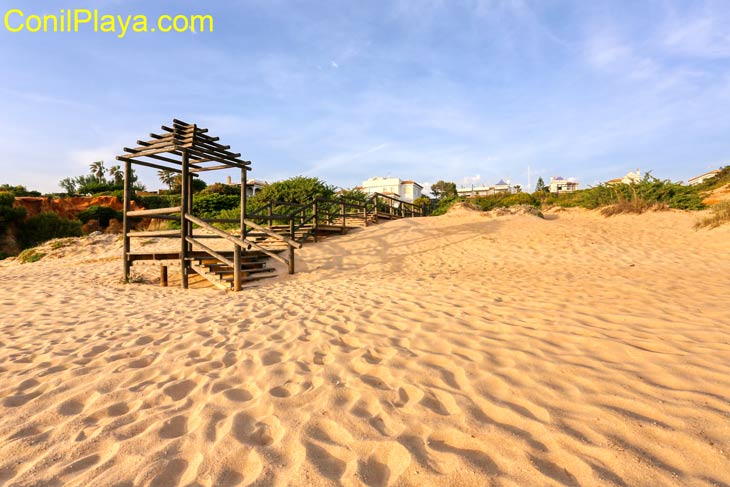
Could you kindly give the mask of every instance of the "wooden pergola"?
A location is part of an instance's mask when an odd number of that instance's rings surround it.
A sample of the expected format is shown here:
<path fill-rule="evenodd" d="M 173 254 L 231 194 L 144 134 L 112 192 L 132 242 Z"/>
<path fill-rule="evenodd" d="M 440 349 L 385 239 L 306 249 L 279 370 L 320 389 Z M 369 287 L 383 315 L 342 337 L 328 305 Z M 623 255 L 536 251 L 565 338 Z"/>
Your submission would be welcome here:
<path fill-rule="evenodd" d="M 234 290 L 241 288 L 240 253 L 256 246 L 246 240 L 246 192 L 247 174 L 252 162 L 240 159 L 241 154 L 230 151 L 230 146 L 219 144 L 219 137 L 208 136 L 208 129 L 175 119 L 171 127 L 161 126 L 162 133 L 150 133 L 150 140 L 137 140 L 137 147 L 123 149 L 125 153 L 115 159 L 124 162 L 124 208 L 123 227 L 124 249 L 124 280 L 129 283 L 132 258 L 130 251 L 130 219 L 135 217 L 180 220 L 181 231 L 135 232 L 131 236 L 152 236 L 179 237 L 181 243 L 179 255 L 182 275 L 182 287 L 187 288 L 193 246 L 232 266 L 235 271 Z M 229 234 L 192 215 L 192 182 L 199 172 L 237 168 L 241 175 L 240 205 L 240 238 Z M 131 189 L 131 172 L 132 164 L 181 174 L 180 206 L 136 211 L 130 211 Z M 235 244 L 232 262 L 193 237 L 193 223 Z M 150 254 L 150 259 L 155 259 L 154 254 Z"/>

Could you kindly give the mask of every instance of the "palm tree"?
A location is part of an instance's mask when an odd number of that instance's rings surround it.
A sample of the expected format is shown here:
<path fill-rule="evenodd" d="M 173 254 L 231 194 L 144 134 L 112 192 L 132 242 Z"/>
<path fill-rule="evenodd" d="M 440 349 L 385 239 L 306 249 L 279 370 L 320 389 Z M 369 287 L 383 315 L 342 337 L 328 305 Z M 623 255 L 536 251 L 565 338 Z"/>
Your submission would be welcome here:
<path fill-rule="evenodd" d="M 90 170 L 92 175 L 96 177 L 97 180 L 101 181 L 104 179 L 104 175 L 106 171 L 104 166 L 104 162 L 100 160 L 101 161 L 96 161 L 90 164 Z"/>
<path fill-rule="evenodd" d="M 170 190 L 172 190 L 175 184 L 176 180 L 176 175 L 173 171 L 167 170 L 159 170 L 158 173 L 159 180 L 164 184 L 167 185 Z"/>
<path fill-rule="evenodd" d="M 111 167 L 108 171 L 109 176 L 111 177 L 115 185 L 116 184 L 121 184 L 123 180 L 124 174 L 121 170 L 120 165 L 116 165 Z"/>

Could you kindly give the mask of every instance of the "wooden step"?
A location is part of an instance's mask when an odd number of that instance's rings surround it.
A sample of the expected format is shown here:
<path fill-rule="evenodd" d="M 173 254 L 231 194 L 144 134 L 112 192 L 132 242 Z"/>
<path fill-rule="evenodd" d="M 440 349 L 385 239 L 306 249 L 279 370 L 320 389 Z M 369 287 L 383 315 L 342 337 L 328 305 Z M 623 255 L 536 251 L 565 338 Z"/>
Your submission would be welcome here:
<path fill-rule="evenodd" d="M 242 270 L 242 279 L 252 274 L 267 273 L 274 272 L 276 269 L 272 267 L 264 267 L 266 268 L 250 269 Z M 228 275 L 233 275 L 234 270 L 230 268 L 226 269 L 216 269 L 211 272 L 219 276 Z"/>
<path fill-rule="evenodd" d="M 245 279 L 242 279 L 242 283 L 253 282 L 276 277 L 278 276 L 275 274 L 260 274 L 258 275 L 252 276 Z M 221 278 L 221 282 L 225 282 L 232 285 L 233 281 L 233 276 L 229 277 Z"/>

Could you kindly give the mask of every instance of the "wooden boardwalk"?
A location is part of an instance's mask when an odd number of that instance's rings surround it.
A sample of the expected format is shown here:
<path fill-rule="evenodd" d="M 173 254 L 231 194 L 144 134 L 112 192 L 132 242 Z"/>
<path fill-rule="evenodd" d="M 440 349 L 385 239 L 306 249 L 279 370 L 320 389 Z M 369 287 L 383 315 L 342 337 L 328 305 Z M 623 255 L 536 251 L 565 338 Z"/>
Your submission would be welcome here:
<path fill-rule="evenodd" d="M 270 202 L 255 211 L 247 211 L 246 181 L 251 162 L 240 159 L 240 154 L 231 152 L 229 146 L 218 143 L 218 138 L 207 134 L 208 130 L 174 119 L 172 127 L 162 126 L 163 134 L 150 134 L 151 140 L 138 140 L 136 148 L 124 148 L 126 154 L 116 157 L 125 164 L 123 236 L 123 269 L 125 282 L 129 282 L 132 265 L 137 261 L 150 260 L 167 264 L 178 260 L 181 270 L 181 287 L 188 288 L 189 275 L 197 274 L 221 289 L 237 291 L 275 275 L 275 268 L 270 265 L 273 260 L 285 265 L 291 275 L 295 272 L 295 251 L 306 242 L 315 242 L 328 235 L 345 233 L 351 228 L 368 226 L 383 220 L 423 216 L 421 207 L 381 194 L 371 194 L 365 202 L 340 197 L 335 199 L 315 199 L 307 203 Z M 241 174 L 240 213 L 237 219 L 214 219 L 197 217 L 193 211 L 192 181 L 200 171 L 240 168 Z M 181 204 L 174 207 L 130 211 L 132 176 L 132 164 L 178 173 L 181 177 Z M 180 252 L 148 252 L 132 250 L 132 239 L 150 237 L 180 239 Z M 180 230 L 146 231 L 131 231 L 134 219 L 160 219 L 180 221 Z M 238 226 L 235 233 L 222 229 L 219 224 Z M 167 283 L 166 266 L 161 268 L 161 282 Z M 230 250 L 219 250 L 226 245 Z"/>

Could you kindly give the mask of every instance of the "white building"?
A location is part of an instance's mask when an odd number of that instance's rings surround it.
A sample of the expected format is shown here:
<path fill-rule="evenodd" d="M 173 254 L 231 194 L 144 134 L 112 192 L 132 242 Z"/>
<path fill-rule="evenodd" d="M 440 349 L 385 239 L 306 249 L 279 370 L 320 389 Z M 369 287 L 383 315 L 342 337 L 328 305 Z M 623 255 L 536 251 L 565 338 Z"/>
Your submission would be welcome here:
<path fill-rule="evenodd" d="M 718 169 L 711 171 L 698 176 L 692 178 L 688 180 L 688 185 L 697 185 L 702 183 L 705 181 L 714 177 L 721 172 L 721 169 Z"/>
<path fill-rule="evenodd" d="M 362 191 L 368 194 L 379 193 L 395 197 L 403 201 L 412 202 L 416 199 L 422 196 L 423 187 L 415 181 L 409 180 L 402 180 L 399 178 L 393 178 L 373 177 L 363 182 L 361 186 Z"/>
<path fill-rule="evenodd" d="M 551 176 L 549 188 L 551 193 L 568 193 L 576 191 L 578 188 L 579 183 L 576 181 L 567 180 L 560 176 L 555 177 Z"/>
<path fill-rule="evenodd" d="M 494 194 L 494 186 L 472 186 L 468 187 L 457 188 L 457 195 L 467 197 L 476 196 L 486 196 Z"/>
<path fill-rule="evenodd" d="M 481 196 L 492 196 L 497 194 L 510 193 L 516 192 L 515 187 L 511 186 L 509 181 L 500 180 L 499 182 L 491 186 L 474 186 L 457 188 L 457 194 L 464 197 Z"/>
<path fill-rule="evenodd" d="M 268 183 L 264 181 L 253 179 L 246 181 L 246 196 L 250 197 L 255 195 L 265 187 Z M 227 180 L 226 184 L 230 186 L 231 185 L 235 185 L 240 186 L 240 182 L 233 183 L 231 176 L 227 176 Z"/>
<path fill-rule="evenodd" d="M 622 184 L 636 184 L 640 183 L 642 178 L 640 169 L 636 169 L 636 172 L 628 172 L 624 177 L 612 179 L 606 182 L 607 185 Z"/>

